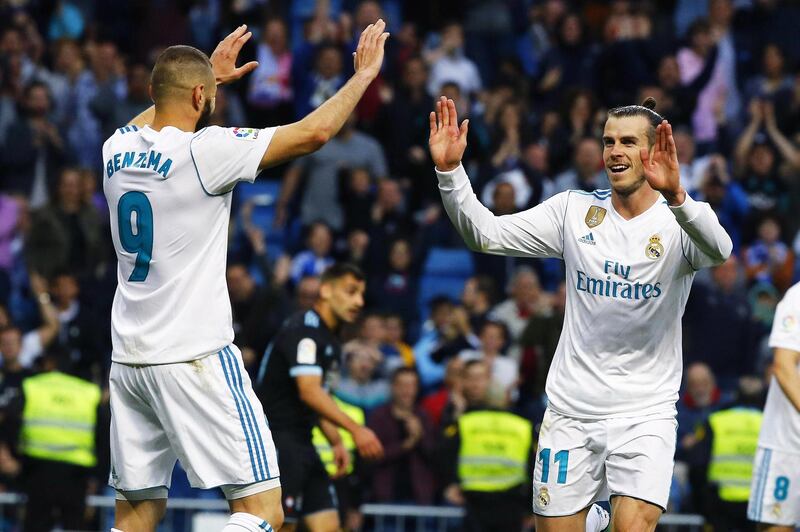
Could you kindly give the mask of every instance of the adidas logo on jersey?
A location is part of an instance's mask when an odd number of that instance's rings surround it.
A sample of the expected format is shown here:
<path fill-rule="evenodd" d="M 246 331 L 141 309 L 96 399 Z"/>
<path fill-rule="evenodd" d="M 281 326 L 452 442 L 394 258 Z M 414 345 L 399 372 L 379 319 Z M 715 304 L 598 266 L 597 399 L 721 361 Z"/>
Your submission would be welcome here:
<path fill-rule="evenodd" d="M 590 245 L 596 245 L 596 242 L 594 238 L 592 233 L 590 231 L 590 233 L 578 239 L 578 242 Z"/>

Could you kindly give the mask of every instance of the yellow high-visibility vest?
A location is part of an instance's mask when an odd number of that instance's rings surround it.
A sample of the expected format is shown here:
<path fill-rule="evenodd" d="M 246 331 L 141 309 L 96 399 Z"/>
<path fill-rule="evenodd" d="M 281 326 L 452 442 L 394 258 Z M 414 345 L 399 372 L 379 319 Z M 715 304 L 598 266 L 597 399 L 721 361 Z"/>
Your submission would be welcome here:
<path fill-rule="evenodd" d="M 312 431 L 312 442 L 318 453 L 329 475 L 332 476 L 336 473 L 336 466 L 333 460 L 333 452 L 330 444 L 319 427 L 315 426 Z M 345 402 L 334 396 L 333 398 L 341 410 L 362 427 L 365 423 L 365 415 L 363 409 Z M 346 471 L 348 475 L 352 473 L 355 456 L 355 452 L 356 446 L 350 433 L 340 427 L 339 432 L 343 444 L 350 454 L 350 464 Z"/>
<path fill-rule="evenodd" d="M 718 484 L 718 495 L 724 502 L 745 502 L 749 499 L 754 457 L 756 453 L 759 434 L 763 416 L 762 412 L 751 408 L 731 408 L 714 413 L 708 418 L 713 435 L 711 458 L 708 474 L 708 481 Z"/>
<path fill-rule="evenodd" d="M 458 421 L 460 443 L 458 473 L 462 490 L 466 491 L 489 492 L 503 491 L 524 483 L 528 481 L 528 463 L 532 440 L 532 424 L 522 417 L 507 412 L 486 410 L 465 413 Z"/>
<path fill-rule="evenodd" d="M 95 430 L 97 410 L 101 397 L 101 390 L 97 385 L 88 381 L 59 372 L 49 372 L 24 379 L 22 385 L 24 397 L 23 421 L 20 444 L 22 453 L 33 458 L 63 462 L 91 468 L 96 464 L 95 449 Z"/>

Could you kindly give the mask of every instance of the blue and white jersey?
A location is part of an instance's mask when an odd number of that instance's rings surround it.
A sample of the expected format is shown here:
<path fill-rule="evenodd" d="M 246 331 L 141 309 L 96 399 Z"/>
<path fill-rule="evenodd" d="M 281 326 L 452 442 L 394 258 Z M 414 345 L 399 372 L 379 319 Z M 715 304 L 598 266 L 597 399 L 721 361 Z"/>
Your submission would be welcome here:
<path fill-rule="evenodd" d="M 258 173 L 258 167 L 276 128 L 263 129 L 207 127 L 195 133 L 168 126 L 159 131 L 129 125 L 117 130 L 103 145 L 103 187 L 110 211 L 112 237 L 118 260 L 118 284 L 112 310 L 112 361 L 129 364 L 146 365 L 190 361 L 218 351 L 233 341 L 232 315 L 225 277 L 226 258 L 232 189 L 238 181 L 252 182 Z"/>
<path fill-rule="evenodd" d="M 800 455 L 800 413 L 786 395 L 774 375 L 771 380 L 766 401 L 762 426 L 759 439 L 759 445 L 766 448 Z M 791 287 L 777 307 L 769 340 L 769 347 L 774 348 L 781 348 L 792 351 L 800 352 L 800 282 Z M 800 363 L 796 369 L 800 373 Z"/>
<path fill-rule="evenodd" d="M 550 408 L 566 416 L 592 419 L 674 412 L 682 374 L 681 318 L 696 270 L 724 261 L 732 249 L 731 241 L 709 206 L 687 198 L 683 206 L 671 209 L 661 197 L 646 211 L 627 221 L 614 210 L 609 189 L 594 192 L 568 191 L 556 195 L 530 210 L 497 218 L 476 199 L 463 166 L 451 172 L 437 172 L 445 210 L 469 246 L 475 250 L 494 254 L 527 257 L 556 257 L 564 260 L 566 268 L 567 298 L 565 322 L 545 386 Z"/>

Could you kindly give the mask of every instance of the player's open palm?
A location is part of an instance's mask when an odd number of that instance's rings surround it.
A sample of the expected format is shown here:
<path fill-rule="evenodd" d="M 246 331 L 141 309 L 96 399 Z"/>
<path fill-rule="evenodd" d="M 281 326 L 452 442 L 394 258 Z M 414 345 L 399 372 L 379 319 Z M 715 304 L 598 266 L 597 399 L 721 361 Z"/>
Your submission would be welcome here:
<path fill-rule="evenodd" d="M 439 171 L 449 171 L 458 167 L 462 158 L 467 144 L 468 120 L 464 120 L 459 128 L 457 114 L 454 101 L 443 96 L 436 102 L 436 112 L 431 112 L 429 118 L 430 126 L 429 147 L 432 159 Z"/>
<path fill-rule="evenodd" d="M 680 189 L 680 173 L 676 147 L 670 124 L 665 120 L 656 127 L 656 139 L 652 154 L 646 149 L 642 148 L 641 155 L 645 177 L 652 188 L 666 194 L 677 194 Z"/>
<path fill-rule="evenodd" d="M 359 453 L 364 458 L 374 460 L 380 459 L 383 455 L 383 446 L 373 431 L 365 427 L 361 427 L 359 430 L 352 434 L 354 442 Z"/>
<path fill-rule="evenodd" d="M 356 51 L 353 55 L 354 61 L 354 69 L 356 73 L 363 73 L 373 79 L 377 76 L 380 71 L 384 56 L 384 45 L 390 34 L 384 31 L 386 26 L 385 22 L 381 18 L 375 23 L 370 25 L 362 32 L 357 46 Z"/>
<path fill-rule="evenodd" d="M 252 33 L 247 30 L 247 25 L 241 25 L 232 32 L 220 42 L 210 56 L 210 60 L 214 74 L 218 84 L 223 84 L 230 83 L 239 79 L 259 66 L 257 61 L 251 61 L 240 67 L 236 67 L 236 62 L 240 51 L 243 46 L 251 37 Z"/>

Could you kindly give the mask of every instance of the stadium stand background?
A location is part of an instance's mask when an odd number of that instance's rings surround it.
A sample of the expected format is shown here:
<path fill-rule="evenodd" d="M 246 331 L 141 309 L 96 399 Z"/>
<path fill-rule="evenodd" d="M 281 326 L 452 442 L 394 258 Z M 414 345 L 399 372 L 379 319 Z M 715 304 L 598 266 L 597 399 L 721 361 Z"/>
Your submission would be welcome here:
<path fill-rule="evenodd" d="M 237 342 L 252 373 L 282 318 L 313 303 L 318 274 L 335 259 L 356 262 L 368 273 L 368 303 L 361 321 L 346 332 L 349 347 L 333 391 L 369 413 L 389 399 L 388 376 L 398 365 L 415 365 L 421 377 L 419 411 L 427 434 L 380 479 L 393 478 L 402 493 L 373 489 L 370 468 L 356 468 L 347 523 L 358 524 L 357 501 L 446 503 L 438 479 L 435 446 L 444 417 L 457 415 L 461 402 L 458 360 L 474 356 L 511 360 L 517 377 L 492 379 L 491 395 L 498 408 L 508 408 L 538 422 L 544 409 L 543 382 L 560 330 L 566 289 L 561 262 L 475 255 L 465 249 L 442 209 L 427 148 L 427 114 L 439 93 L 455 99 L 461 118 L 470 118 L 469 147 L 464 161 L 481 200 L 498 215 L 525 210 L 563 189 L 607 189 L 599 141 L 607 108 L 657 98 L 659 112 L 674 124 L 684 186 L 693 196 L 709 202 L 733 238 L 736 254 L 724 265 L 697 276 L 684 318 L 685 391 L 679 403 L 680 435 L 671 511 L 704 513 L 702 493 L 708 488 L 693 450 L 706 417 L 732 398 L 743 375 L 768 376 L 771 356 L 765 344 L 777 300 L 800 276 L 795 257 L 800 250 L 800 39 L 800 9 L 795 2 L 772 0 L 573 1 L 559 0 L 447 0 L 426 2 L 333 0 L 160 0 L 156 1 L 0 0 L 0 327 L 1 491 L 24 492 L 28 479 L 7 414 L 19 394 L 22 379 L 41 370 L 42 355 L 51 354 L 73 372 L 106 387 L 110 356 L 109 315 L 117 276 L 102 186 L 101 145 L 105 138 L 150 104 L 146 89 L 150 68 L 159 51 L 171 44 L 190 43 L 209 53 L 219 39 L 243 22 L 255 33 L 241 60 L 259 59 L 260 68 L 238 84 L 219 90 L 213 124 L 264 128 L 305 116 L 342 85 L 352 70 L 350 56 L 361 28 L 383 16 L 391 32 L 384 67 L 341 134 L 318 153 L 266 173 L 255 183 L 234 191 L 228 271 Z M 97 442 L 98 473 L 88 485 L 88 493 L 106 493 L 107 442 Z M 492 328 L 486 322 L 502 322 L 505 340 L 499 354 L 487 353 Z M 190 489 L 178 470 L 173 495 L 216 497 Z M 3 527 L 17 522 L 18 511 L 6 508 Z M 406 479 L 410 462 L 429 474 Z M 433 493 L 414 480 L 433 477 Z M 44 306 L 55 305 L 56 321 Z"/>

